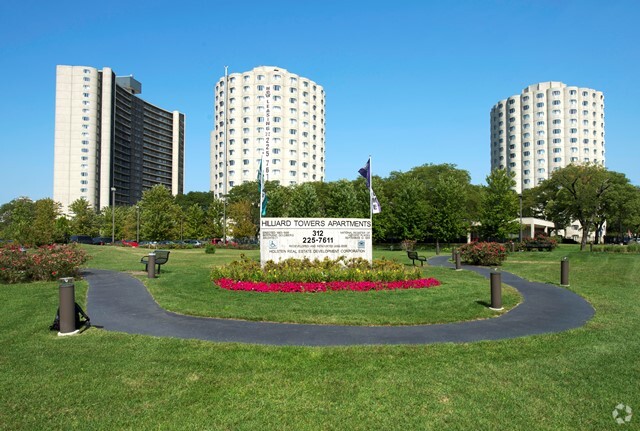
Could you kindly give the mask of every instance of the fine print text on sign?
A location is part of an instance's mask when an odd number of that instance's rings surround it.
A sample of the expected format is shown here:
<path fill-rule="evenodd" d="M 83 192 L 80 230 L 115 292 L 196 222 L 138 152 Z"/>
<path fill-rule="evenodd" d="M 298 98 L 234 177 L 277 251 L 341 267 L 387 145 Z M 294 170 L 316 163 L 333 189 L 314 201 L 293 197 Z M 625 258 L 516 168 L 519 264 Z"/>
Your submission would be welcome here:
<path fill-rule="evenodd" d="M 322 260 L 326 257 L 333 259 L 343 256 L 350 258 L 360 257 L 371 262 L 372 258 L 372 228 L 370 219 L 336 218 L 261 218 L 260 237 L 261 265 L 272 259 L 276 262 L 290 258 L 301 259 L 305 258 Z"/>

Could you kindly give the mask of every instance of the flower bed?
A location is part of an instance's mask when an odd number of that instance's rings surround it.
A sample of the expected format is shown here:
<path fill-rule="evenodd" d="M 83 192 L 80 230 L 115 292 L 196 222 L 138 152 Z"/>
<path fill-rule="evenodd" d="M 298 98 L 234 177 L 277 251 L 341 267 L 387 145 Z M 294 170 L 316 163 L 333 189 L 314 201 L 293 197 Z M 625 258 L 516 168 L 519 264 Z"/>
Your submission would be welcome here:
<path fill-rule="evenodd" d="M 311 293 L 333 291 L 362 291 L 381 290 L 412 289 L 427 288 L 441 285 L 439 281 L 433 278 L 426 279 L 406 280 L 387 282 L 361 281 L 343 281 L 321 282 L 287 282 L 273 283 L 246 281 L 237 281 L 229 279 L 219 279 L 214 282 L 223 289 L 241 291 L 272 292 L 297 293 L 302 293 L 306 292 Z"/>
<path fill-rule="evenodd" d="M 347 259 L 343 258 L 318 260 L 300 259 L 290 259 L 277 263 L 270 261 L 262 268 L 257 261 L 250 260 L 241 254 L 241 260 L 212 269 L 211 280 L 222 289 L 265 292 L 320 292 L 345 290 L 360 291 L 424 288 L 440 285 L 439 281 L 432 278 L 422 278 L 422 273 L 418 267 L 407 268 L 401 263 L 384 259 L 373 260 L 373 265 L 363 259 Z"/>

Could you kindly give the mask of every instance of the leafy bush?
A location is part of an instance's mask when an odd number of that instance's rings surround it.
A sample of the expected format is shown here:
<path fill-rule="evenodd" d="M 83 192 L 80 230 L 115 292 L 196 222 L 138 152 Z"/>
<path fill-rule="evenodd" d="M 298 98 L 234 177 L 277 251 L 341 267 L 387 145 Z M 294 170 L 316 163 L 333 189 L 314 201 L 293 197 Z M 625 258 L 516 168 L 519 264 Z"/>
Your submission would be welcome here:
<path fill-rule="evenodd" d="M 323 260 L 295 259 L 289 259 L 276 263 L 269 260 L 262 269 L 259 262 L 248 259 L 245 255 L 241 255 L 241 260 L 232 262 L 227 265 L 213 268 L 211 275 L 211 281 L 226 279 L 238 281 L 246 281 L 272 283 L 291 282 L 318 282 L 359 281 L 388 282 L 407 280 L 416 280 L 421 278 L 421 272 L 419 268 L 407 268 L 401 263 L 385 259 L 375 259 L 372 265 L 366 260 L 360 258 L 348 259 L 343 257 L 333 260 L 327 258 Z"/>
<path fill-rule="evenodd" d="M 29 252 L 16 246 L 0 247 L 0 283 L 15 283 L 31 281 L 46 281 L 55 280 L 59 278 L 77 276 L 79 267 L 89 259 L 85 251 L 75 245 L 53 245 L 41 247 Z"/>
<path fill-rule="evenodd" d="M 459 248 L 461 259 L 463 262 L 475 265 L 492 266 L 500 265 L 507 257 L 507 249 L 503 244 L 492 242 L 475 242 L 463 245 Z"/>
<path fill-rule="evenodd" d="M 540 244 L 545 245 L 550 245 L 552 250 L 556 248 L 558 244 L 558 240 L 554 237 L 550 237 L 544 234 L 540 234 L 532 238 L 524 238 L 522 242 L 520 243 L 519 248 L 521 250 L 526 250 L 526 245 L 536 245 Z"/>
<path fill-rule="evenodd" d="M 212 244 L 207 244 L 205 247 L 205 253 L 208 254 L 215 254 L 216 250 L 216 246 Z"/>

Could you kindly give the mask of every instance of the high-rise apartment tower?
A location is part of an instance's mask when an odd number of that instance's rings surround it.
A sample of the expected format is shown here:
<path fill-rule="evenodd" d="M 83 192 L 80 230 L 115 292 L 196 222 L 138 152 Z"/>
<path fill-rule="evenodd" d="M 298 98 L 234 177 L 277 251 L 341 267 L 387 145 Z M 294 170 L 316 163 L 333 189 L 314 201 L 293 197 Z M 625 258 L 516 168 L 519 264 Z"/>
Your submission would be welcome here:
<path fill-rule="evenodd" d="M 262 66 L 245 73 L 232 73 L 221 78 L 215 86 L 215 124 L 211 136 L 211 189 L 217 197 L 224 195 L 235 185 L 256 180 L 259 163 L 262 158 L 265 179 L 287 186 L 312 181 L 323 181 L 325 174 L 325 95 L 322 87 L 309 79 L 293 74 L 282 68 Z"/>
<path fill-rule="evenodd" d="M 504 169 L 515 173 L 516 188 L 517 192 L 534 187 L 549 177 L 552 172 L 573 163 L 593 163 L 605 166 L 605 122 L 603 93 L 593 89 L 568 86 L 560 82 L 544 82 L 526 87 L 521 94 L 512 96 L 497 103 L 491 110 L 491 169 Z"/>
<path fill-rule="evenodd" d="M 55 140 L 54 161 L 54 200 L 62 204 L 64 213 L 68 213 L 69 204 L 80 198 L 84 198 L 97 210 L 107 206 L 135 204 L 142 196 L 142 192 L 158 184 L 166 186 L 175 195 L 183 193 L 184 163 L 184 115 L 176 111 L 170 112 L 144 101 L 137 96 L 141 91 L 141 84 L 131 76 L 117 78 L 110 68 L 97 69 L 85 66 L 70 66 L 58 65 L 56 84 Z"/>

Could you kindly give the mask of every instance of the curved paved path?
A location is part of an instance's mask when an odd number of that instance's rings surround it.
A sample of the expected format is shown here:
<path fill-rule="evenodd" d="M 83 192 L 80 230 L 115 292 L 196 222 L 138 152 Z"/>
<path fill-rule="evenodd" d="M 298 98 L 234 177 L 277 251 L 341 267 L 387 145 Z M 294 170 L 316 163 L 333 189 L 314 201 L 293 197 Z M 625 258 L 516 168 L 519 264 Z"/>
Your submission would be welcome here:
<path fill-rule="evenodd" d="M 425 344 L 447 342 L 468 342 L 512 338 L 537 334 L 557 332 L 579 327 L 593 316 L 594 310 L 584 299 L 568 290 L 547 284 L 529 282 L 509 273 L 502 272 L 502 282 L 516 288 L 523 295 L 523 303 L 499 317 L 475 321 L 446 324 L 404 326 L 342 326 L 259 322 L 186 316 L 168 312 L 157 304 L 140 281 L 124 273 L 102 270 L 88 269 L 83 274 L 90 286 L 88 294 L 88 312 L 93 325 L 102 327 L 106 330 L 137 334 L 205 340 L 219 342 L 234 342 L 273 345 L 323 346 L 348 345 L 395 344 Z M 433 265 L 451 267 L 447 256 L 437 256 L 428 261 Z M 488 278 L 490 269 L 464 266 L 469 270 L 479 273 Z"/>

